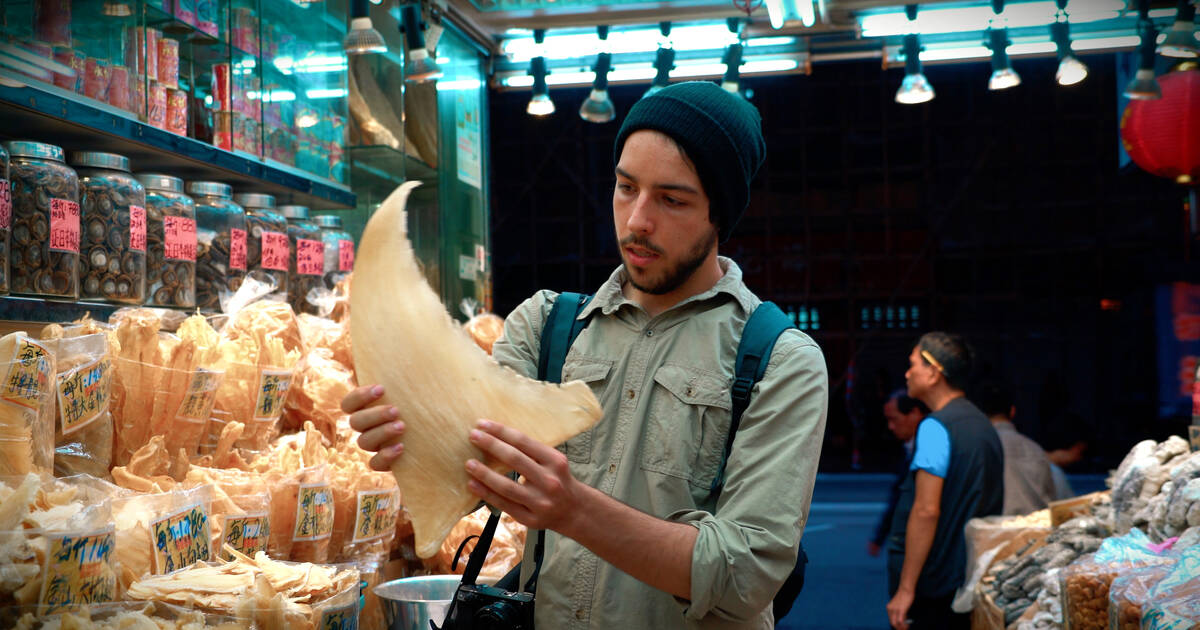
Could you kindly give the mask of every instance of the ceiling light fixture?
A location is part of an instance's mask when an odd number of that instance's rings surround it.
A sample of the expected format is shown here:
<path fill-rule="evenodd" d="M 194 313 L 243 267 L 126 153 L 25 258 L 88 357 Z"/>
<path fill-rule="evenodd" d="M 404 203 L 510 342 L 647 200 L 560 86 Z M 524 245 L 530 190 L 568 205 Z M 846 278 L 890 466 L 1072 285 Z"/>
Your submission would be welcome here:
<path fill-rule="evenodd" d="M 807 28 L 815 25 L 816 17 L 813 0 L 765 0 L 770 23 L 773 29 L 780 29 L 789 24 L 800 23 Z"/>
<path fill-rule="evenodd" d="M 948 8 L 938 8 L 934 5 L 923 8 L 915 26 L 917 34 L 926 35 L 965 32 L 974 32 L 986 30 L 995 15 L 991 7 L 985 5 Z M 1055 0 L 1040 0 L 1033 2 L 1010 2 L 1005 13 L 1008 28 L 1024 28 L 1046 26 L 1056 21 L 1057 6 Z M 904 12 L 893 10 L 886 10 L 878 12 L 864 12 L 859 21 L 863 37 L 895 37 L 913 32 Z M 1125 0 L 1089 0 L 1076 6 L 1072 14 L 1072 22 L 1079 24 L 1120 18 L 1125 7 Z"/>
<path fill-rule="evenodd" d="M 444 75 L 440 67 L 430 55 L 425 43 L 424 28 L 419 11 L 419 5 L 410 4 L 403 7 L 401 26 L 406 38 L 407 56 L 404 67 L 405 82 L 422 83 L 438 79 Z"/>
<path fill-rule="evenodd" d="M 546 82 L 547 70 L 545 57 L 539 55 L 531 58 L 528 74 L 533 77 L 533 93 L 530 101 L 527 106 L 527 113 L 536 116 L 544 116 L 554 113 L 555 107 L 548 94 L 548 88 Z M 540 46 L 544 41 L 545 33 L 544 29 L 537 29 L 534 33 L 535 42 Z"/>
<path fill-rule="evenodd" d="M 1059 63 L 1055 77 L 1058 84 L 1064 86 L 1076 85 L 1087 77 L 1088 69 L 1075 55 L 1072 49 L 1070 37 L 1070 28 L 1066 11 L 1068 0 L 1056 0 L 1059 7 L 1058 20 L 1050 25 L 1051 37 L 1056 46 L 1057 56 Z"/>
<path fill-rule="evenodd" d="M 729 44 L 723 55 L 722 62 L 725 66 L 725 70 L 721 85 L 725 90 L 735 94 L 740 94 L 740 67 L 743 62 L 743 46 L 740 40 L 739 32 L 740 20 L 736 18 L 728 18 L 727 27 L 734 36 L 734 43 Z"/>
<path fill-rule="evenodd" d="M 906 35 L 904 39 L 905 71 L 905 76 L 900 87 L 895 96 L 895 101 L 900 104 L 918 104 L 930 101 L 935 97 L 935 92 L 922 71 L 920 56 L 921 48 L 919 40 L 919 35 L 914 32 Z M 906 6 L 906 14 L 911 25 L 915 26 L 917 14 L 917 5 L 911 4 Z"/>
<path fill-rule="evenodd" d="M 369 13 L 367 0 L 351 0 L 351 12 L 350 29 L 343 41 L 343 49 L 346 54 L 350 55 L 382 53 L 388 50 L 381 34 L 373 26 Z"/>
<path fill-rule="evenodd" d="M 670 38 L 671 28 L 671 21 L 660 22 L 659 26 L 662 37 L 657 50 L 653 67 L 656 73 L 651 86 L 643 96 L 649 96 L 669 85 L 670 77 L 670 71 L 674 68 L 675 52 Z"/>
<path fill-rule="evenodd" d="M 1004 0 L 992 0 L 994 16 L 991 25 L 988 30 L 990 47 L 992 51 L 992 67 L 993 71 L 988 84 L 989 90 L 996 91 L 1010 88 L 1020 85 L 1021 81 L 1020 77 L 1012 68 L 1007 52 L 1007 48 L 1010 43 L 1008 37 L 1007 22 L 1003 16 L 1004 10 Z"/>
<path fill-rule="evenodd" d="M 1173 25 L 1168 31 L 1163 42 L 1158 45 L 1157 52 L 1163 56 L 1177 58 L 1195 58 L 1200 56 L 1200 46 L 1196 38 L 1195 22 L 1196 7 L 1192 5 L 1192 0 L 1178 0 L 1176 16 Z"/>
<path fill-rule="evenodd" d="M 599 53 L 596 64 L 593 68 L 595 75 L 591 91 L 580 107 L 580 116 L 587 121 L 597 123 L 611 122 L 615 117 L 615 108 L 608 92 L 608 74 L 611 69 L 611 53 L 606 51 Z M 607 41 L 609 27 L 605 25 L 600 25 L 597 30 L 599 39 L 603 42 Z"/>
<path fill-rule="evenodd" d="M 1155 77 L 1155 44 L 1157 33 L 1155 27 L 1150 21 L 1146 20 L 1140 24 L 1141 42 L 1139 46 L 1139 65 L 1134 77 L 1125 89 L 1124 96 L 1133 100 L 1153 100 L 1162 98 L 1161 89 Z"/>

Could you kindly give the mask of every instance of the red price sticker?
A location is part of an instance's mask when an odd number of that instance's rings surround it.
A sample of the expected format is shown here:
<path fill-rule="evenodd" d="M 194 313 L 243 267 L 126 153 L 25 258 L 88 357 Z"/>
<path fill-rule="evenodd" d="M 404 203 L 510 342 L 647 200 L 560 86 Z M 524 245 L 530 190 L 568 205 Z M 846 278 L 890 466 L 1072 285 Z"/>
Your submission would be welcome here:
<path fill-rule="evenodd" d="M 339 271 L 348 272 L 353 270 L 354 262 L 354 245 L 352 240 L 338 239 Z"/>
<path fill-rule="evenodd" d="M 171 216 L 165 216 L 164 221 L 164 242 L 165 246 L 164 257 L 171 260 L 179 260 L 195 262 L 197 250 L 196 223 L 194 219 L 190 218 Z"/>
<path fill-rule="evenodd" d="M 11 200 L 10 185 L 8 180 L 0 179 L 0 229 L 10 229 L 11 223 L 12 205 Z"/>
<path fill-rule="evenodd" d="M 62 199 L 51 199 L 50 226 L 50 250 L 80 253 L 80 207 L 78 203 Z"/>
<path fill-rule="evenodd" d="M 147 235 L 146 230 L 146 211 L 144 207 L 131 205 L 129 210 L 130 214 L 130 249 L 145 252 Z"/>
<path fill-rule="evenodd" d="M 323 243 L 317 240 L 303 239 L 297 239 L 296 253 L 297 259 L 297 273 L 305 275 L 322 275 L 323 271 L 324 260 Z"/>
<path fill-rule="evenodd" d="M 261 265 L 263 269 L 282 271 L 288 271 L 288 265 L 289 245 L 287 233 L 263 231 L 261 236 L 262 240 L 262 260 Z"/>
<path fill-rule="evenodd" d="M 230 237 L 231 241 L 230 245 L 229 264 L 230 268 L 245 271 L 247 268 L 247 233 L 244 229 L 232 228 L 230 231 Z"/>

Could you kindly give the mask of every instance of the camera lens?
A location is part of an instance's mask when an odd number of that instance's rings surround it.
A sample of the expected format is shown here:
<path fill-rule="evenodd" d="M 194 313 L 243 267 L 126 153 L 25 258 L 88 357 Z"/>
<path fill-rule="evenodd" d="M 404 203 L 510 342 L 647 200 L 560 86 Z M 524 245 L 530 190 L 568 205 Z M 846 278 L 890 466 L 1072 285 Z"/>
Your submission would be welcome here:
<path fill-rule="evenodd" d="M 507 602 L 499 601 L 479 609 L 474 616 L 474 629 L 479 630 L 518 630 L 525 627 L 521 624 L 517 609 Z"/>

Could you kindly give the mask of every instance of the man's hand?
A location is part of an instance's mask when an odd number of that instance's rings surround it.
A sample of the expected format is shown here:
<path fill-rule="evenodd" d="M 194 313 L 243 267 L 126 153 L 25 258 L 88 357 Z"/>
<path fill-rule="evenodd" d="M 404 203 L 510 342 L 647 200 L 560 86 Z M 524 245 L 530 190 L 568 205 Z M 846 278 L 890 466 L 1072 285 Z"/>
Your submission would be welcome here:
<path fill-rule="evenodd" d="M 867 554 L 873 557 L 878 557 L 881 551 L 882 547 L 878 544 L 873 541 L 868 541 L 867 546 Z"/>
<path fill-rule="evenodd" d="M 392 464 L 403 451 L 403 444 L 400 440 L 405 429 L 404 423 L 398 419 L 398 410 L 393 406 L 381 406 L 376 403 L 384 392 L 383 387 L 379 385 L 360 387 L 351 391 L 341 402 L 342 411 L 351 415 L 349 419 L 351 428 L 361 433 L 357 441 L 361 448 L 375 453 L 369 462 L 371 468 L 380 471 L 390 471 Z"/>
<path fill-rule="evenodd" d="M 896 593 L 886 607 L 890 625 L 894 630 L 907 630 L 909 625 L 908 614 L 914 599 L 915 595 L 913 591 L 901 587 Z"/>
<path fill-rule="evenodd" d="M 528 437 L 515 429 L 487 420 L 480 420 L 469 436 L 470 441 L 490 458 L 503 463 L 524 477 L 524 483 L 519 483 L 504 475 L 499 474 L 480 461 L 472 459 L 466 463 L 467 472 L 472 478 L 468 483 L 468 489 L 488 503 L 510 514 L 519 522 L 532 529 L 549 529 L 563 533 L 571 518 L 579 513 L 575 506 L 580 505 L 582 490 L 581 485 L 570 473 L 567 459 L 563 453 Z"/>

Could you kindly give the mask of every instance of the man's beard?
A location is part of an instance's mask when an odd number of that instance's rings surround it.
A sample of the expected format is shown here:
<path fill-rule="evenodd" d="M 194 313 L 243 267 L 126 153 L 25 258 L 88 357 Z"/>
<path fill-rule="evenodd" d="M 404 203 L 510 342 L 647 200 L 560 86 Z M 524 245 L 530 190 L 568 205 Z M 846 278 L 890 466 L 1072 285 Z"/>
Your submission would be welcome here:
<path fill-rule="evenodd" d="M 710 229 L 709 234 L 694 245 L 679 262 L 667 268 L 660 278 L 650 284 L 640 284 L 631 270 L 628 274 L 630 283 L 638 290 L 649 295 L 665 295 L 677 289 L 688 280 L 705 261 L 717 241 L 717 233 L 715 229 Z M 663 253 L 661 249 L 634 233 L 619 241 L 621 256 L 628 270 L 632 265 L 626 260 L 624 247 L 634 245 L 651 251 L 662 257 Z"/>

